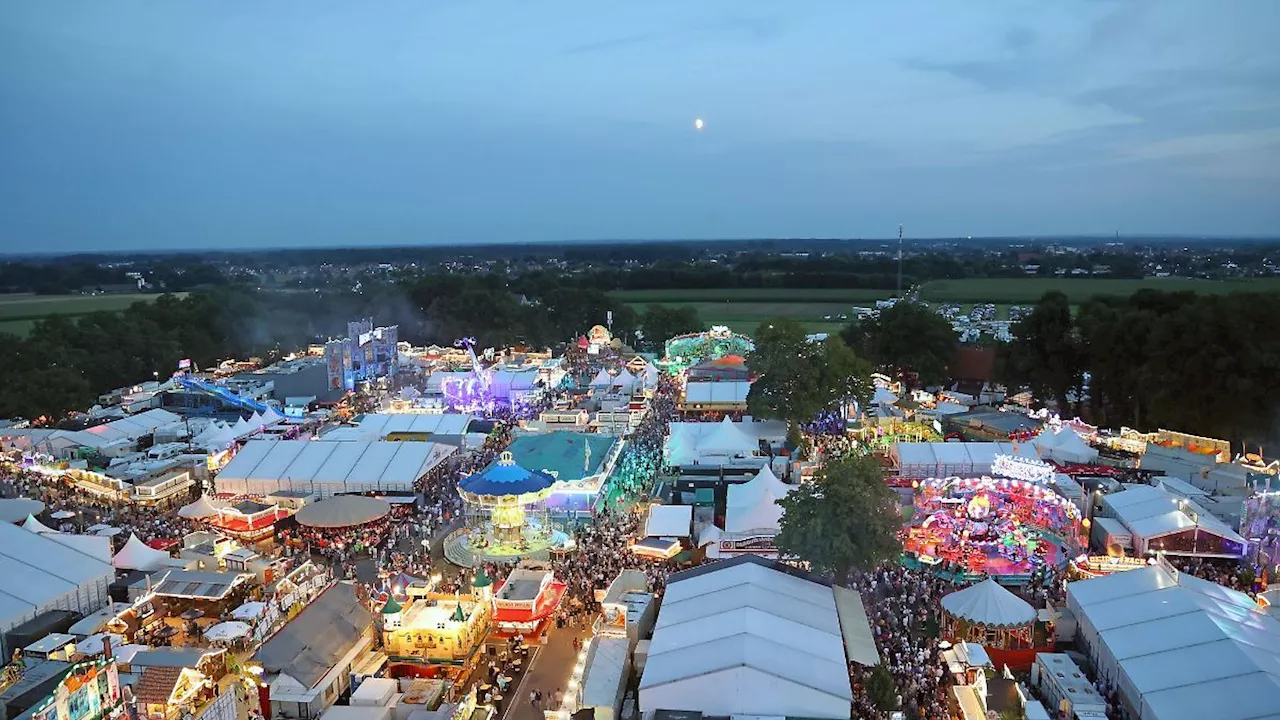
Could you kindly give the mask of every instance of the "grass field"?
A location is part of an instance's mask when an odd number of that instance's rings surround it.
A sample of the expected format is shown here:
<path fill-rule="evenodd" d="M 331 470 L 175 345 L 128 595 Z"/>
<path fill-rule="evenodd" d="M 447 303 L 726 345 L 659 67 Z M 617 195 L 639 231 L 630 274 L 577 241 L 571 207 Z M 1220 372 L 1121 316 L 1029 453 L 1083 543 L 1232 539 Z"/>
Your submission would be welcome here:
<path fill-rule="evenodd" d="M 986 279 L 937 280 L 926 283 L 920 289 L 920 299 L 933 302 L 1016 304 L 1033 304 L 1045 293 L 1056 290 L 1065 293 L 1072 304 L 1079 304 L 1097 295 L 1128 296 L 1142 289 L 1151 289 L 1169 291 L 1191 291 L 1207 294 L 1222 294 L 1230 292 L 1280 290 L 1280 278 L 1220 281 L 1179 278 L 1113 279 L 1090 278 L 998 278 Z"/>
<path fill-rule="evenodd" d="M 738 332 L 752 333 L 762 320 L 774 317 L 790 317 L 800 322 L 811 332 L 836 332 L 848 322 L 835 319 L 855 305 L 866 306 L 892 295 L 890 291 L 866 289 L 794 289 L 774 288 L 694 289 L 621 291 L 610 293 L 642 313 L 647 304 L 692 306 L 708 324 L 725 325 Z M 1057 290 L 1065 293 L 1074 307 L 1096 295 L 1128 295 L 1146 288 L 1170 291 L 1191 291 L 1216 294 L 1240 291 L 1280 290 L 1280 278 L 1224 281 L 1200 280 L 1185 278 L 1110 279 L 1088 278 L 999 278 L 931 281 L 920 287 L 920 298 L 930 302 L 951 302 L 960 304 L 965 315 L 978 303 L 997 304 L 997 319 L 1009 319 L 1009 305 L 1032 305 L 1046 292 Z"/>
<path fill-rule="evenodd" d="M 74 317 L 100 311 L 116 312 L 122 310 L 139 301 L 153 301 L 160 296 L 156 294 L 129 293 L 121 294 L 86 296 L 6 295 L 0 295 L 0 332 L 25 336 L 38 320 L 55 315 Z"/>

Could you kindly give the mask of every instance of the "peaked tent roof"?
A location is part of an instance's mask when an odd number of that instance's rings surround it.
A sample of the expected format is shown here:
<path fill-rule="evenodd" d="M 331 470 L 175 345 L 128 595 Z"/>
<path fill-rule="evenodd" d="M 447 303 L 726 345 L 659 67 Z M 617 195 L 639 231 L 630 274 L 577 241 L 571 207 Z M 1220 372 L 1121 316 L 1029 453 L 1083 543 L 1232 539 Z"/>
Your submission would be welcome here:
<path fill-rule="evenodd" d="M 783 508 L 777 504 L 777 499 L 771 489 L 766 488 L 752 506 L 742 507 L 731 507 L 726 509 L 726 532 L 744 532 L 750 530 L 777 530 L 780 526 L 780 521 L 784 513 Z"/>
<path fill-rule="evenodd" d="M 754 452 L 759 444 L 737 427 L 730 417 L 726 416 L 716 429 L 698 443 L 698 450 L 703 453 L 710 454 L 733 454 Z"/>
<path fill-rule="evenodd" d="M 114 557 L 112 564 L 115 568 L 148 571 L 156 570 L 162 567 L 165 560 L 169 559 L 170 555 L 166 552 L 149 547 L 138 538 L 136 534 L 131 534 L 124 546 Z"/>
<path fill-rule="evenodd" d="M 1031 605 L 989 578 L 981 582 L 943 597 L 941 604 L 944 610 L 956 617 L 991 627 L 1014 627 L 1028 624 L 1034 621 L 1037 615 L 1035 609 Z"/>
<path fill-rule="evenodd" d="M 216 501 L 211 500 L 208 495 L 202 495 L 199 499 L 189 504 L 182 507 L 177 513 L 180 517 L 192 519 L 200 519 L 217 516 L 219 508 L 223 506 Z"/>
<path fill-rule="evenodd" d="M 733 484 L 728 485 L 726 489 L 726 507 L 752 507 L 756 505 L 761 495 L 767 491 L 771 492 L 775 498 L 783 497 L 792 490 L 793 486 L 786 484 L 773 473 L 769 466 L 765 464 L 752 480 L 745 483 Z"/>
<path fill-rule="evenodd" d="M 592 387 L 611 387 L 614 383 L 614 379 L 602 368 L 596 375 L 589 385 Z"/>
<path fill-rule="evenodd" d="M 45 507 L 44 502 L 24 497 L 6 499 L 0 499 L 0 522 L 15 523 L 20 523 L 27 517 L 44 511 Z"/>
<path fill-rule="evenodd" d="M 57 533 L 57 531 L 44 525 L 37 520 L 34 515 L 28 514 L 22 525 L 22 528 L 31 532 L 40 533 Z"/>

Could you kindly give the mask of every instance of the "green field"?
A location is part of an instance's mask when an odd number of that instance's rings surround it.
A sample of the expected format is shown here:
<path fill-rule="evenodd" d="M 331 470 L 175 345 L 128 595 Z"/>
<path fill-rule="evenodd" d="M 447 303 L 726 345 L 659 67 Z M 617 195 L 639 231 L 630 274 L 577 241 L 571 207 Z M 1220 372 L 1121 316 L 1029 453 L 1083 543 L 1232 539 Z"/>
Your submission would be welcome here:
<path fill-rule="evenodd" d="M 616 291 L 610 294 L 642 313 L 647 304 L 693 306 L 707 324 L 726 325 L 738 332 L 751 334 L 762 320 L 775 317 L 789 317 L 801 322 L 810 332 L 837 332 L 848 322 L 836 319 L 842 314 L 847 315 L 853 306 L 869 306 L 876 300 L 893 296 L 891 291 L 864 289 L 800 289 L 770 288 L 694 289 Z M 1180 278 L 1114 279 L 1084 278 L 998 278 L 930 281 L 919 288 L 920 299 L 935 303 L 949 302 L 960 304 L 962 313 L 967 314 L 977 303 L 997 304 L 997 319 L 1009 319 L 1009 305 L 1032 305 L 1046 292 L 1057 290 L 1066 294 L 1074 308 L 1095 295 L 1129 295 L 1141 289 L 1150 289 L 1218 294 L 1239 291 L 1280 290 L 1280 278 L 1216 281 Z"/>
<path fill-rule="evenodd" d="M 114 312 L 122 310 L 139 301 L 153 301 L 160 296 L 156 294 L 131 293 L 91 296 L 24 295 L 0 295 L 0 333 L 10 333 L 25 337 L 38 320 L 55 315 L 74 317 L 101 311 Z"/>
<path fill-rule="evenodd" d="M 1057 290 L 1065 293 L 1072 304 L 1079 304 L 1097 295 L 1128 296 L 1142 289 L 1153 289 L 1171 292 L 1190 291 L 1205 294 L 1223 294 L 1231 292 L 1280 290 L 1280 278 L 1219 281 L 1182 278 L 1111 279 L 1089 278 L 999 278 L 991 279 L 973 278 L 969 279 L 932 281 L 920 286 L 920 299 L 931 302 L 1018 304 L 1034 304 L 1044 293 Z"/>

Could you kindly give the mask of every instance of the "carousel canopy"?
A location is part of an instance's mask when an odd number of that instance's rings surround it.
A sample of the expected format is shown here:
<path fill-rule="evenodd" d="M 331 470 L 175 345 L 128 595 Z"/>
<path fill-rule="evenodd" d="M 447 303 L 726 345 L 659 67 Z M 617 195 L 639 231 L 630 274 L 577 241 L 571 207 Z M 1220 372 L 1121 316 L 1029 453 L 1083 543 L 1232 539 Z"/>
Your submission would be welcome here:
<path fill-rule="evenodd" d="M 9 499 L 0 499 L 0 522 L 15 523 L 22 523 L 29 515 L 36 515 L 44 511 L 45 507 L 44 503 L 33 499 L 21 497 Z"/>
<path fill-rule="evenodd" d="M 1003 587 L 992 579 L 988 579 L 982 582 L 952 593 L 942 599 L 943 610 L 956 617 L 989 627 L 1014 627 L 1030 624 L 1036 619 L 1037 613 L 1031 605 Z"/>
<path fill-rule="evenodd" d="M 149 547 L 134 534 L 129 537 L 123 548 L 115 556 L 112 563 L 115 568 L 148 571 L 156 570 L 162 567 L 165 560 L 171 558 L 168 553 Z"/>
<path fill-rule="evenodd" d="M 510 452 L 504 452 L 499 459 L 481 471 L 463 478 L 458 485 L 463 492 L 479 496 L 507 496 L 537 493 L 552 487 L 557 480 L 546 472 L 528 470 L 515 463 Z"/>
<path fill-rule="evenodd" d="M 198 500 L 183 507 L 177 513 L 180 517 L 194 519 L 200 519 L 217 516 L 219 508 L 223 506 L 216 501 L 211 500 L 207 495 L 202 495 Z"/>
<path fill-rule="evenodd" d="M 304 526 L 326 528 L 347 527 L 365 524 L 381 519 L 390 513 L 390 503 L 376 498 L 354 495 L 341 495 L 322 500 L 305 506 L 294 515 L 298 523 Z"/>

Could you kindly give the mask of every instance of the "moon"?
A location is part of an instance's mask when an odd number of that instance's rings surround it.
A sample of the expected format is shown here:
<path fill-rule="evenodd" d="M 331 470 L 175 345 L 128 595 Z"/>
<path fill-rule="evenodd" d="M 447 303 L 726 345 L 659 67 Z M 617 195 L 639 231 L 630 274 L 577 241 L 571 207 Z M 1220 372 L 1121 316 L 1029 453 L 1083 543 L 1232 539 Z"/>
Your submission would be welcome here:
<path fill-rule="evenodd" d="M 695 130 L 701 131 L 704 127 L 704 122 L 701 118 L 697 118 L 694 122 L 694 126 Z"/>

